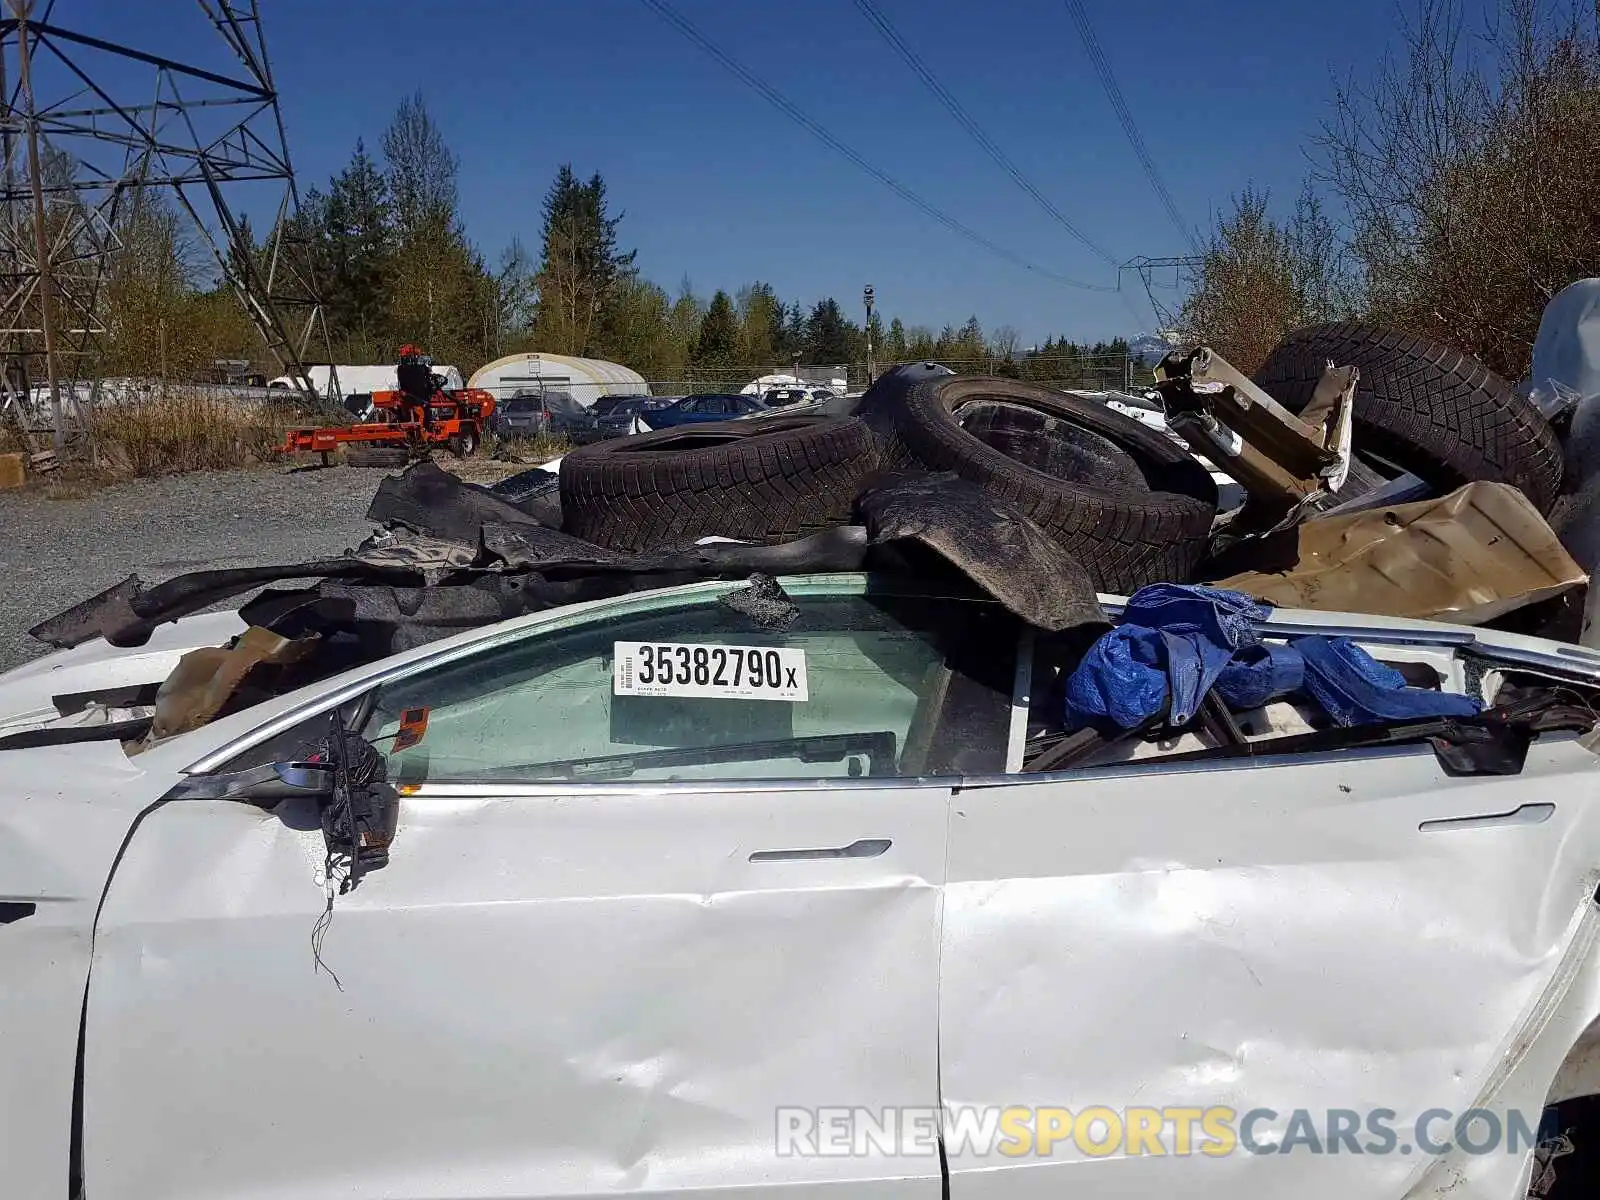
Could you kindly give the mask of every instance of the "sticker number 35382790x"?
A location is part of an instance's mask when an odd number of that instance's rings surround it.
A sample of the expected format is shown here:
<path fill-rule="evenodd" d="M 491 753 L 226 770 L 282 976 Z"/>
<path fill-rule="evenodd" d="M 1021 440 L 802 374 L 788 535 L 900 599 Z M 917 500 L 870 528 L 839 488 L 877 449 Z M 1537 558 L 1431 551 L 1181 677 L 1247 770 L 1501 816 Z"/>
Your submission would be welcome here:
<path fill-rule="evenodd" d="M 802 702 L 808 699 L 805 653 L 801 649 L 702 644 L 619 642 L 614 644 L 613 694 L 620 696 L 738 698 Z"/>

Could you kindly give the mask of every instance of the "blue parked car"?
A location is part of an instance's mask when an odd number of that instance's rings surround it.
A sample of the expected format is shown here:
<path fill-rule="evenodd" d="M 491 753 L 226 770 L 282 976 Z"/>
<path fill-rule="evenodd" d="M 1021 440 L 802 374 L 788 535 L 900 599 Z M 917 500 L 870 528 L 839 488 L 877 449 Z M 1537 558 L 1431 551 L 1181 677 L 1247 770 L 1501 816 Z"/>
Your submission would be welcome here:
<path fill-rule="evenodd" d="M 731 420 L 749 416 L 766 410 L 766 406 L 755 397 L 741 394 L 702 393 L 686 396 L 664 410 L 641 414 L 644 421 L 654 430 L 692 423 Z"/>

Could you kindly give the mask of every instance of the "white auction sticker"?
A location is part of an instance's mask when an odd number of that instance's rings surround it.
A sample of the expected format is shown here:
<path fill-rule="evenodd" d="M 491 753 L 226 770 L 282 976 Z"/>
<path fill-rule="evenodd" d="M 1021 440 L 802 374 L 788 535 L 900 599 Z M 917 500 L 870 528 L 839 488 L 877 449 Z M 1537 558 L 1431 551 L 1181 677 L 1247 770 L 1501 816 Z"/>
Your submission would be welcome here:
<path fill-rule="evenodd" d="M 617 696 L 735 698 L 804 702 L 809 700 L 805 656 L 802 649 L 703 644 L 615 642 L 613 692 Z"/>

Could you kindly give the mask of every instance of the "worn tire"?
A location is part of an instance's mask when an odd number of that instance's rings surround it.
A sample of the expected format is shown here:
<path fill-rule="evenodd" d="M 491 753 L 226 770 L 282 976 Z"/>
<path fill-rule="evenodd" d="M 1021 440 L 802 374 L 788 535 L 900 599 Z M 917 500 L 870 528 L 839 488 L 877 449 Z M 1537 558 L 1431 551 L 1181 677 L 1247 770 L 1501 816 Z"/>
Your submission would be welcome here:
<path fill-rule="evenodd" d="M 861 413 L 879 435 L 886 463 L 953 471 L 1021 509 L 1082 562 L 1101 591 L 1130 592 L 1150 582 L 1187 582 L 1206 551 L 1216 505 L 1216 487 L 1207 471 L 1176 442 L 1105 405 L 1014 380 L 964 376 L 886 377 L 862 402 Z"/>
<path fill-rule="evenodd" d="M 1309 401 L 1327 362 L 1360 370 L 1355 406 L 1354 449 L 1389 461 L 1445 492 L 1477 480 L 1508 483 L 1519 488 L 1541 512 L 1547 512 L 1559 491 L 1563 458 L 1557 437 L 1542 414 L 1505 381 L 1474 358 L 1425 339 L 1355 323 L 1313 326 L 1292 333 L 1275 348 L 1253 380 L 1292 412 L 1300 412 Z"/>
<path fill-rule="evenodd" d="M 562 528 L 558 473 L 535 467 L 510 476 L 491 486 L 489 490 L 551 528 Z"/>
<path fill-rule="evenodd" d="M 375 446 L 367 447 L 351 446 L 346 451 L 346 463 L 352 467 L 366 467 L 381 468 L 404 467 L 409 461 L 409 451 L 402 447 L 391 447 Z"/>
<path fill-rule="evenodd" d="M 861 483 L 877 464 L 875 446 L 869 430 L 856 419 L 800 415 L 755 421 L 730 421 L 678 427 L 587 445 L 564 456 L 558 474 L 564 531 L 612 549 L 634 550 L 683 545 L 714 535 L 755 542 L 780 542 L 847 522 Z"/>
<path fill-rule="evenodd" d="M 475 454 L 480 444 L 480 437 L 478 431 L 475 427 L 470 427 L 449 441 L 449 448 L 456 457 L 465 459 Z"/>

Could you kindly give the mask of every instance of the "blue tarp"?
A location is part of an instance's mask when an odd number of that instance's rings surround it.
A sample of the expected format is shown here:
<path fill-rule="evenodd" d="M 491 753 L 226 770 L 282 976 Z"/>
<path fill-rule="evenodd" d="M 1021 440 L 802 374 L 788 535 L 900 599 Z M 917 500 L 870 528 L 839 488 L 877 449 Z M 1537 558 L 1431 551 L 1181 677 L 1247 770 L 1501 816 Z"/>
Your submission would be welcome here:
<path fill-rule="evenodd" d="M 1305 636 L 1284 645 L 1263 645 L 1260 632 L 1272 608 L 1241 593 L 1196 585 L 1155 584 L 1142 589 L 1130 598 L 1119 626 L 1095 642 L 1066 683 L 1066 717 L 1070 729 L 1107 722 L 1128 730 L 1166 712 L 1168 724 L 1179 726 L 1189 722 L 1213 687 L 1231 709 L 1246 710 L 1297 692 L 1311 696 L 1341 727 L 1423 717 L 1477 715 L 1482 705 L 1473 697 L 1407 687 L 1400 673 L 1376 661 L 1350 639 Z"/>

